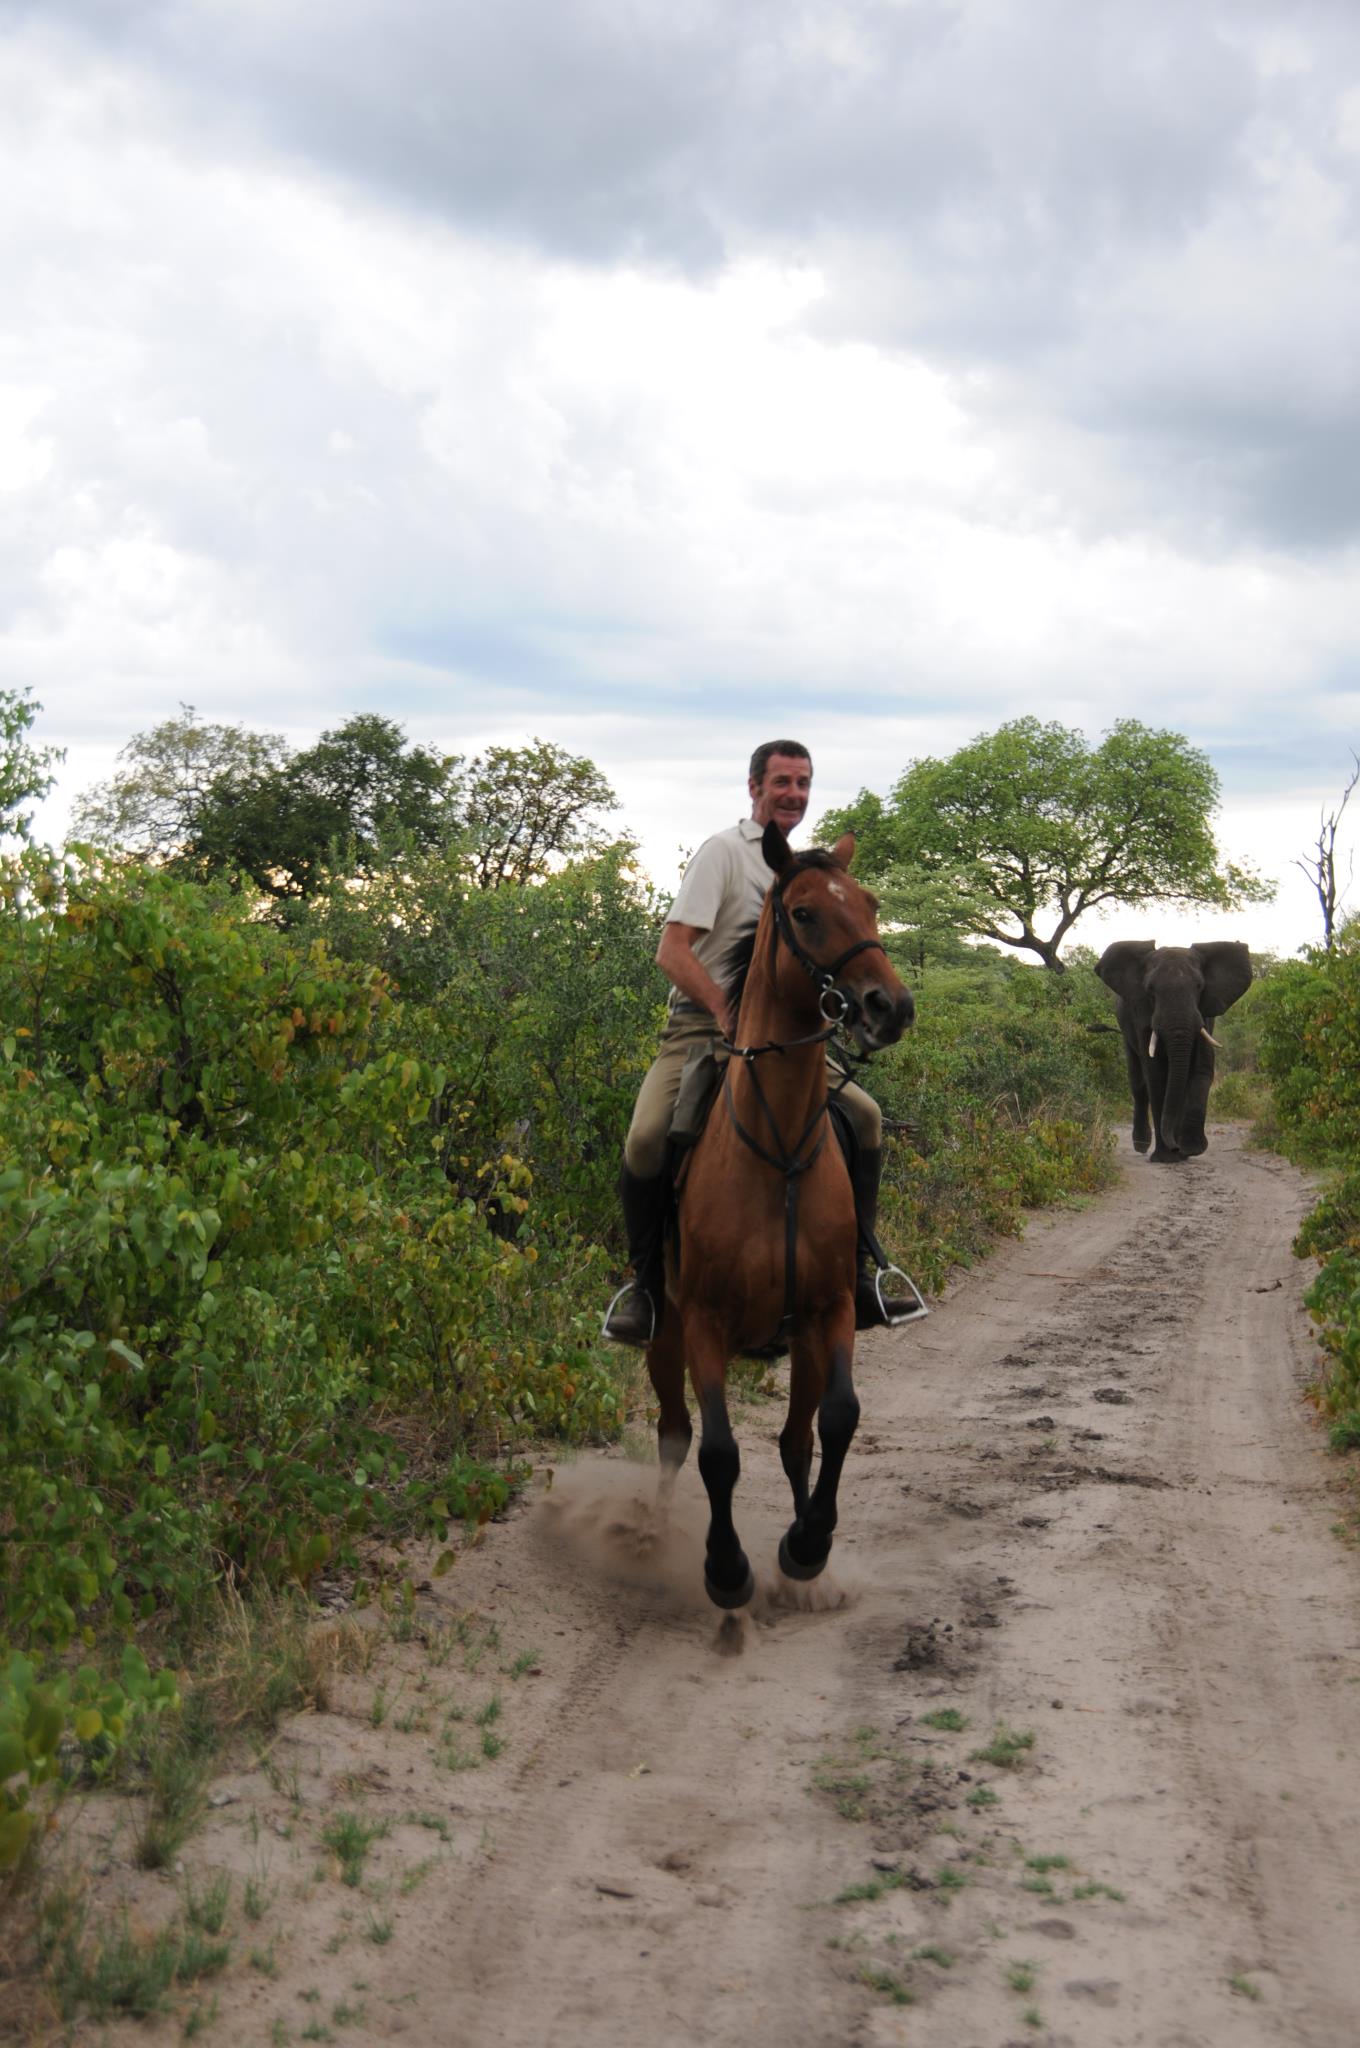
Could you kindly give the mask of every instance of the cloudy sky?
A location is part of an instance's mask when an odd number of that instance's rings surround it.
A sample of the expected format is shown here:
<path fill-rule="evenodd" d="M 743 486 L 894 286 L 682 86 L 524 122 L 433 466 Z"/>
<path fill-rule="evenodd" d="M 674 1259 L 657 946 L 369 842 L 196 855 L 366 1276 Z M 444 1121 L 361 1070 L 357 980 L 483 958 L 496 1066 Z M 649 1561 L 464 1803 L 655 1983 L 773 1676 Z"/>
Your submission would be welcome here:
<path fill-rule="evenodd" d="M 756 741 L 790 730 L 815 752 L 818 810 L 1027 711 L 1098 734 L 1123 715 L 1183 732 L 1211 755 L 1224 785 L 1220 844 L 1282 881 L 1277 907 L 1196 929 L 1288 949 L 1319 932 L 1316 902 L 1292 865 L 1343 788 L 1360 731 L 1360 9 L 1345 0 L 442 0 L 0 0 L 0 682 L 31 685 L 45 708 L 38 737 L 69 749 L 48 830 L 126 741 L 190 700 L 204 716 L 284 731 L 298 745 L 358 710 L 380 709 L 452 752 L 542 735 L 597 760 L 663 886 L 679 852 L 744 809 L 744 759 Z M 1138 927 L 1184 937 L 1176 919 L 1140 914 Z"/>

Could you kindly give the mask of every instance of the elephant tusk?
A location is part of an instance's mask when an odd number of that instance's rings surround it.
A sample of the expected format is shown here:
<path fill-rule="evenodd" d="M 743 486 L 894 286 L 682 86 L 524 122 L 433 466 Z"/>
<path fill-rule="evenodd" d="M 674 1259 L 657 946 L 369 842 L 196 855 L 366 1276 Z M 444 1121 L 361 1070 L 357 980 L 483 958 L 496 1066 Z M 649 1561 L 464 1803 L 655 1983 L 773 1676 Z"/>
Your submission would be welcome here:
<path fill-rule="evenodd" d="M 1148 1046 L 1148 1057 L 1155 1057 L 1157 1049 L 1157 1035 L 1154 1030 L 1150 1036 Z"/>
<path fill-rule="evenodd" d="M 1217 1049 L 1221 1049 L 1220 1042 L 1213 1038 L 1207 1027 L 1201 1026 L 1201 1035 L 1209 1044 Z"/>

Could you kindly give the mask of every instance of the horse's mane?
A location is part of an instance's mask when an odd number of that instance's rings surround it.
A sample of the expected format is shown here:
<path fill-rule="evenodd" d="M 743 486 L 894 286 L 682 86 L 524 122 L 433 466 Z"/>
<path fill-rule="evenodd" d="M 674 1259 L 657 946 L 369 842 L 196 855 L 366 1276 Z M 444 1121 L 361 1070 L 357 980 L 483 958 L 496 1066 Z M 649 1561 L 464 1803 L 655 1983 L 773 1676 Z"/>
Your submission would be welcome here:
<path fill-rule="evenodd" d="M 753 958 L 758 924 L 735 943 L 728 956 L 723 987 L 728 998 L 735 1008 L 739 1008 Z M 784 872 L 789 876 L 803 868 L 829 869 L 839 866 L 827 849 L 812 848 L 794 855 L 793 865 Z"/>

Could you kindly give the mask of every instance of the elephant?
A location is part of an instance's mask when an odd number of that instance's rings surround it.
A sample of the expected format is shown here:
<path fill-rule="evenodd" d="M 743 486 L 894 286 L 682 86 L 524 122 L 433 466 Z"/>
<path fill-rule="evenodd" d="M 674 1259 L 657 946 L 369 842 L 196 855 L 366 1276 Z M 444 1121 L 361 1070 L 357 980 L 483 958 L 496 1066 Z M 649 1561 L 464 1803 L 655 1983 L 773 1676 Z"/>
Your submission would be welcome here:
<path fill-rule="evenodd" d="M 1213 1023 L 1248 989 L 1253 975 L 1248 946 L 1235 941 L 1160 948 L 1148 940 L 1115 942 L 1106 948 L 1094 971 L 1117 996 L 1116 1012 L 1124 1040 L 1134 1110 L 1132 1140 L 1137 1152 L 1151 1151 L 1152 1162 L 1172 1163 L 1202 1154 L 1207 1148 L 1204 1126 L 1208 1095 L 1214 1072 Z"/>

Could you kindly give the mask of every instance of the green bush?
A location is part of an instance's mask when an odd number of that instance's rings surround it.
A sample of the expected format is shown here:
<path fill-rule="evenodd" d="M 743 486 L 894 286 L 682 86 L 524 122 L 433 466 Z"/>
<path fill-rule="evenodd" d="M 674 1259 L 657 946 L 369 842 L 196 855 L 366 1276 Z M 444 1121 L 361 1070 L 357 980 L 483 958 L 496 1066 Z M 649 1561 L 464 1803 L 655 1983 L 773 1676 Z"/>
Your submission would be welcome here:
<path fill-rule="evenodd" d="M 514 1153 L 460 1155 L 457 1180 L 447 1172 L 449 1069 L 402 1035 L 403 1012 L 377 968 L 332 957 L 322 938 L 302 946 L 255 919 L 241 899 L 130 867 L 103 870 L 72 855 L 60 870 L 28 854 L 7 873 L 9 915 L 0 920 L 0 1147 L 9 1164 L 0 1176 L 0 1590 L 10 1642 L 90 1640 L 101 1615 L 125 1624 L 166 1604 L 188 1611 L 226 1564 L 308 1577 L 367 1528 L 429 1527 L 493 1512 L 509 1491 L 505 1470 L 485 1461 L 528 1424 L 577 1438 L 618 1429 L 621 1397 L 613 1370 L 590 1350 L 582 1296 L 599 1269 L 578 1255 L 566 1285 L 534 1288 L 537 1245 L 491 1227 L 492 1216 L 519 1223 L 532 1177 Z M 392 1424 L 417 1405 L 424 1421 L 420 1471 L 412 1474 Z"/>
<path fill-rule="evenodd" d="M 1109 1093 L 1108 1036 L 1090 1031 L 1090 1007 L 1073 977 L 981 960 L 977 967 L 931 970 L 917 980 L 918 1022 L 897 1051 L 874 1065 L 869 1078 L 889 1117 L 912 1127 L 907 1141 L 890 1144 L 885 1175 L 884 1236 L 921 1286 L 940 1287 L 954 1265 L 971 1263 L 993 1236 L 1019 1230 L 1024 1209 L 1093 1192 L 1111 1179 L 1113 1148 L 1106 1121 Z"/>
<path fill-rule="evenodd" d="M 1302 1162 L 1328 1170 L 1325 1191 L 1295 1238 L 1295 1251 L 1322 1259 L 1321 1271 L 1305 1298 L 1328 1363 L 1319 1392 L 1324 1411 L 1333 1418 L 1333 1443 L 1347 1449 L 1360 1440 L 1360 928 L 1351 925 L 1331 953 L 1318 952 L 1275 969 L 1262 990 L 1261 1063 L 1271 1082 L 1281 1147 Z"/>

